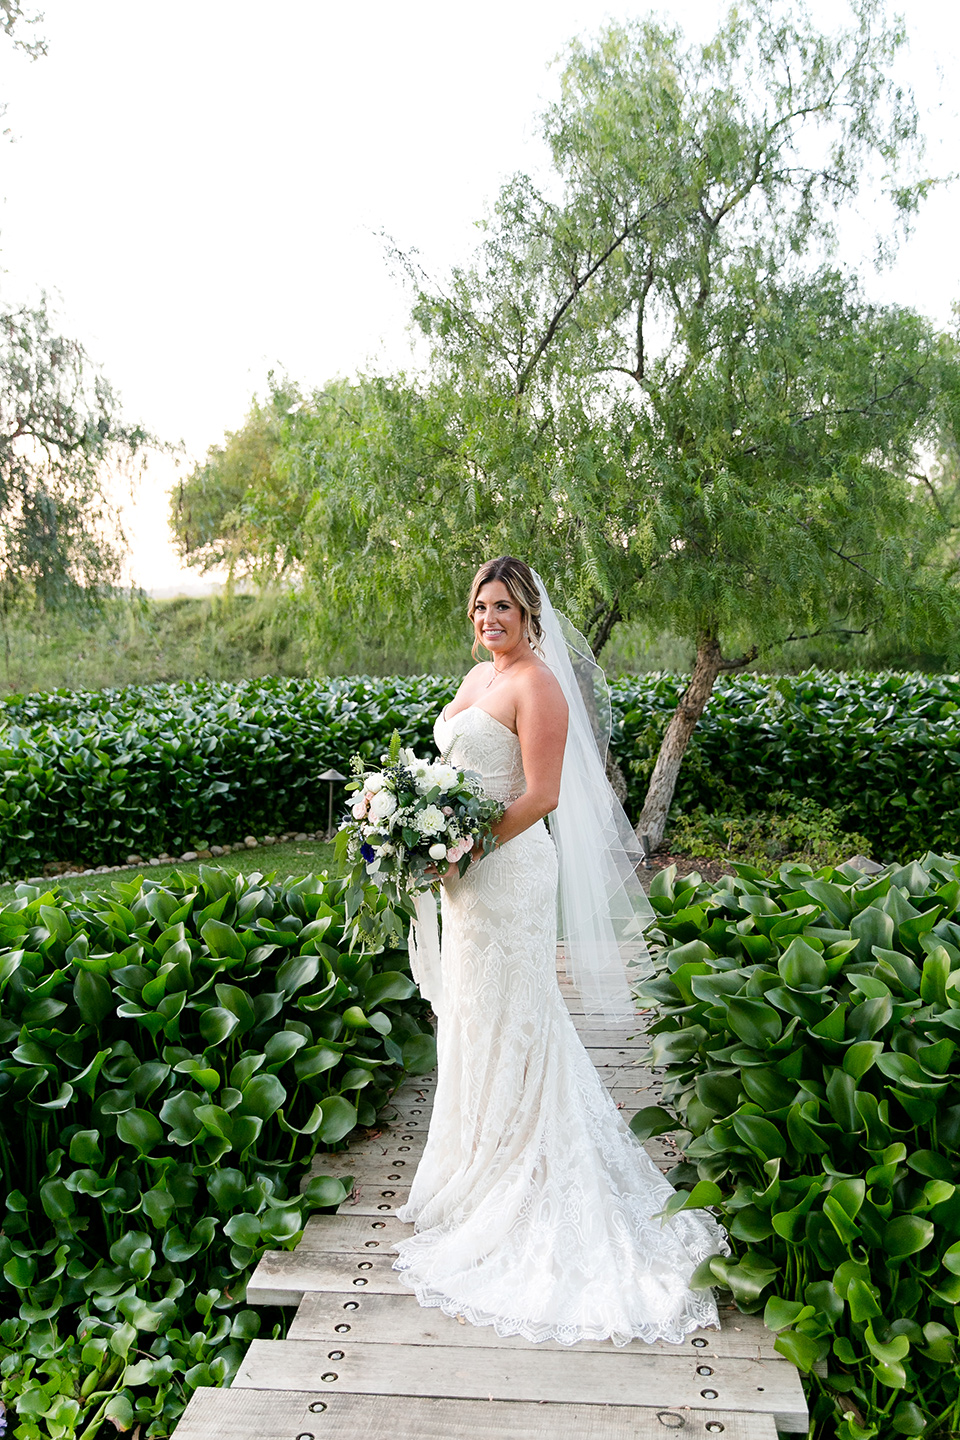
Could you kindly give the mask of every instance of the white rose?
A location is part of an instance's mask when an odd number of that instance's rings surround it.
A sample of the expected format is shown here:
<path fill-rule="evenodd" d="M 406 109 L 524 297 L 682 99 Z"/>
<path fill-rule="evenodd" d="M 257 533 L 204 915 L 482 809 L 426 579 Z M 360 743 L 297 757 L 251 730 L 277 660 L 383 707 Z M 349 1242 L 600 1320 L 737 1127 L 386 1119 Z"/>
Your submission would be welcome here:
<path fill-rule="evenodd" d="M 377 825 L 390 817 L 397 810 L 397 799 L 388 791 L 381 789 L 375 793 L 370 803 L 369 812 L 370 820 Z"/>
<path fill-rule="evenodd" d="M 387 858 L 391 856 L 395 853 L 395 848 L 390 842 L 385 842 L 377 848 L 377 853 L 380 857 Z"/>
<path fill-rule="evenodd" d="M 438 834 L 444 827 L 444 817 L 441 810 L 436 805 L 429 805 L 421 811 L 415 822 L 417 828 L 422 835 Z"/>
<path fill-rule="evenodd" d="M 365 776 L 363 781 L 364 789 L 372 794 L 375 794 L 381 791 L 387 783 L 386 778 L 382 773 L 377 772 Z"/>
<path fill-rule="evenodd" d="M 431 859 L 439 861 L 447 858 L 447 851 L 445 846 L 441 843 L 435 843 L 429 847 L 428 853 Z"/>
<path fill-rule="evenodd" d="M 442 762 L 437 762 L 432 767 L 433 782 L 444 792 L 448 791 L 457 783 L 458 773 L 456 769 Z"/>

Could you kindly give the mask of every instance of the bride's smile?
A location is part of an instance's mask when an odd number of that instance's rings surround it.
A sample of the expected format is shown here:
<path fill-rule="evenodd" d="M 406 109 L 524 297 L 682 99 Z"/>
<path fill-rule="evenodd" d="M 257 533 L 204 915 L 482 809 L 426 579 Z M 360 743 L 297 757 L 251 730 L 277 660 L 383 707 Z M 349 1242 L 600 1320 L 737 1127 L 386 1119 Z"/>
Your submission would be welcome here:
<path fill-rule="evenodd" d="M 529 649 L 524 632 L 523 613 L 501 580 L 492 580 L 481 588 L 474 603 L 473 620 L 476 639 L 492 654 L 494 669 L 500 674 L 512 662 L 513 654 L 519 648 L 521 652 Z M 502 663 L 498 665 L 498 656 Z"/>

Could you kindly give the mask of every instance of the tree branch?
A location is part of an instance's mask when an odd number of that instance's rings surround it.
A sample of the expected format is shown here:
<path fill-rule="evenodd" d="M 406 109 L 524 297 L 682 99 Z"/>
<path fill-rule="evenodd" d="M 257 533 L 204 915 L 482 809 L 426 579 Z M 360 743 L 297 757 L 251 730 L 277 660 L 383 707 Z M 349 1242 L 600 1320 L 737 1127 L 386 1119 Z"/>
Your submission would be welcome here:
<path fill-rule="evenodd" d="M 952 525 L 933 484 L 929 477 L 921 472 L 907 472 L 907 477 L 921 482 L 928 491 L 935 508 L 942 519 L 953 529 L 957 528 L 956 525 Z"/>
<path fill-rule="evenodd" d="M 625 227 L 581 274 L 573 273 L 570 291 L 557 307 L 533 353 L 517 379 L 517 396 L 523 394 L 537 364 L 553 340 L 563 318 L 583 288 L 644 221 L 665 208 L 668 202 L 665 198 Z"/>
<path fill-rule="evenodd" d="M 637 362 L 634 377 L 638 383 L 643 380 L 645 371 L 645 354 L 644 331 L 645 304 L 654 279 L 654 259 L 653 248 L 651 245 L 650 256 L 638 302 L 636 346 Z"/>
<path fill-rule="evenodd" d="M 616 623 L 622 618 L 619 606 L 619 599 L 615 597 L 613 603 L 608 609 L 591 640 L 591 648 L 595 658 L 599 657 Z"/>
<path fill-rule="evenodd" d="M 877 586 L 882 586 L 883 582 L 849 556 L 845 555 L 842 551 L 837 550 L 828 545 L 825 548 L 846 564 L 850 565 L 865 575 Z"/>
<path fill-rule="evenodd" d="M 750 650 L 740 657 L 720 660 L 719 669 L 720 672 L 729 672 L 740 669 L 753 662 L 757 657 L 759 653 L 759 647 L 754 645 Z"/>

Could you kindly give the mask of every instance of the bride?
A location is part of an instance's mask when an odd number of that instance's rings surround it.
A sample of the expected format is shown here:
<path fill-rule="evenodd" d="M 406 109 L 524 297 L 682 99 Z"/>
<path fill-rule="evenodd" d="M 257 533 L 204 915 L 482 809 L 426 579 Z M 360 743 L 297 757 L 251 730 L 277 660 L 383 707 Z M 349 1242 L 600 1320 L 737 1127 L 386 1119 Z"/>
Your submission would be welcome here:
<path fill-rule="evenodd" d="M 480 774 L 486 792 L 506 805 L 492 852 L 443 884 L 440 964 L 429 962 L 429 924 L 420 925 L 417 973 L 438 1017 L 438 1084 L 426 1146 L 400 1219 L 415 1221 L 415 1234 L 398 1246 L 397 1268 L 423 1305 L 530 1340 L 680 1341 L 694 1328 L 719 1324 L 711 1291 L 690 1291 L 688 1281 L 699 1260 L 727 1248 L 716 1222 L 703 1212 L 682 1212 L 665 1224 L 655 1217 L 674 1192 L 624 1122 L 578 1037 L 556 980 L 558 887 L 567 967 L 588 1013 L 605 1022 L 632 1023 L 633 1013 L 621 948 L 652 915 L 627 854 L 633 835 L 605 777 L 590 717 L 604 725 L 605 688 L 584 641 L 552 607 L 538 576 L 520 560 L 504 556 L 479 568 L 467 604 L 476 640 L 493 658 L 472 668 L 434 728 L 438 748 L 453 764 Z"/>

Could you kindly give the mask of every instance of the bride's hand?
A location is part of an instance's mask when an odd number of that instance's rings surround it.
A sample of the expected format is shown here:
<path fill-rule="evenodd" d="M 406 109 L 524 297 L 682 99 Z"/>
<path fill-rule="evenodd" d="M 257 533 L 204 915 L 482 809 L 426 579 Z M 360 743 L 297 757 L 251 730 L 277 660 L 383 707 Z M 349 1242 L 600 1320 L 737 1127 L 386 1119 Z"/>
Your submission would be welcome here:
<path fill-rule="evenodd" d="M 457 874 L 457 869 L 456 865 L 448 864 L 446 871 L 441 875 L 437 865 L 430 865 L 424 872 L 425 877 L 429 877 L 431 884 L 437 880 L 445 884 L 452 876 Z"/>

